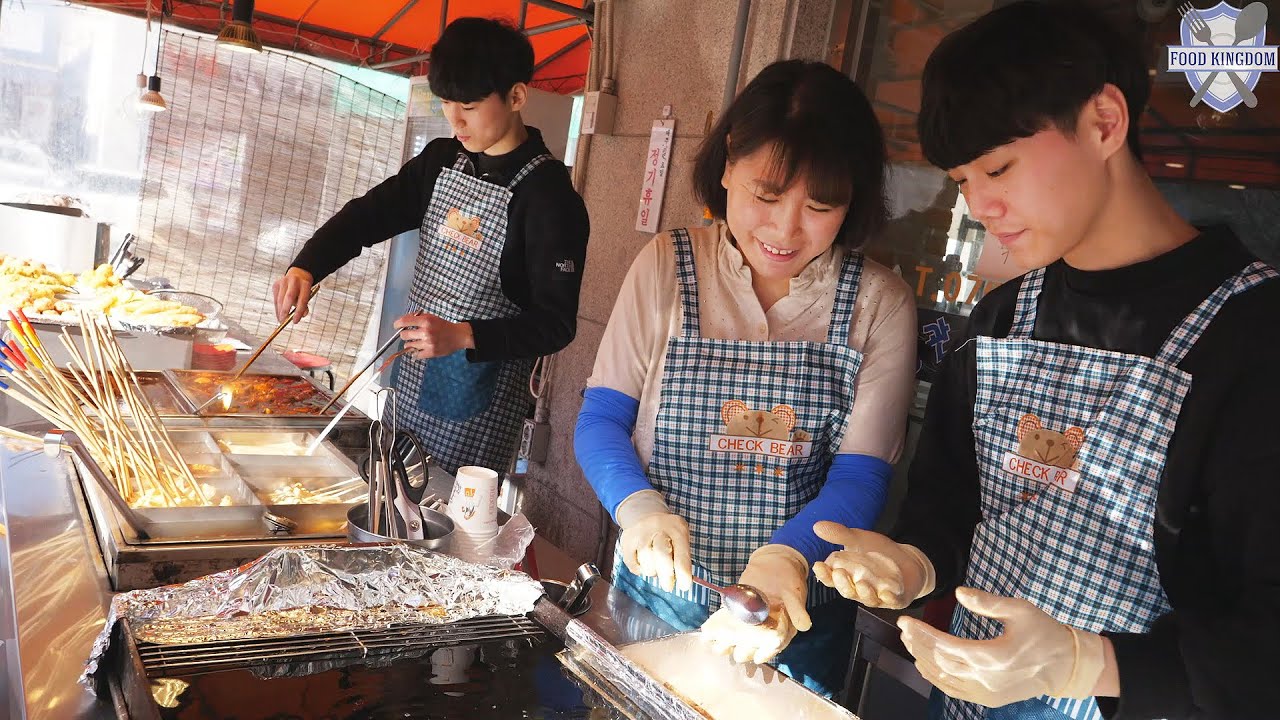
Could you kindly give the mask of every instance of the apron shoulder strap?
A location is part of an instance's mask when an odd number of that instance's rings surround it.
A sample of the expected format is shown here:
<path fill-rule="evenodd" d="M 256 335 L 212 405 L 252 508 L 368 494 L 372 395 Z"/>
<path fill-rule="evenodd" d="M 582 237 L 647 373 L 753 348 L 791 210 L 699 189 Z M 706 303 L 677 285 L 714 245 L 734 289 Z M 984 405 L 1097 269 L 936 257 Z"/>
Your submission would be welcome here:
<path fill-rule="evenodd" d="M 452 167 L 453 171 L 462 172 L 468 174 L 474 174 L 474 169 L 471 160 L 465 153 L 460 151 L 458 154 Z"/>
<path fill-rule="evenodd" d="M 691 239 L 686 229 L 675 229 L 671 233 L 677 261 L 676 271 L 682 311 L 682 337 L 698 337 L 700 333 L 700 321 L 696 270 Z"/>
<path fill-rule="evenodd" d="M 1031 338 L 1036 324 L 1039 297 L 1043 286 L 1045 271 L 1043 267 L 1025 274 L 1022 278 L 1014 316 L 1014 320 L 1007 337 L 1014 338 Z"/>
<path fill-rule="evenodd" d="M 828 344 L 847 345 L 864 265 L 864 255 L 860 252 L 846 252 L 843 260 L 837 285 L 832 314 L 829 324 L 827 340 Z"/>
<path fill-rule="evenodd" d="M 1175 366 L 1179 365 L 1219 311 L 1231 297 L 1244 292 L 1268 280 L 1280 277 L 1280 272 L 1264 262 L 1256 261 L 1245 267 L 1226 280 L 1176 327 L 1165 341 L 1156 359 L 1169 365 Z"/>
<path fill-rule="evenodd" d="M 554 159 L 550 154 L 543 154 L 533 158 L 521 168 L 507 185 L 508 190 L 514 189 L 516 185 L 541 164 Z"/>

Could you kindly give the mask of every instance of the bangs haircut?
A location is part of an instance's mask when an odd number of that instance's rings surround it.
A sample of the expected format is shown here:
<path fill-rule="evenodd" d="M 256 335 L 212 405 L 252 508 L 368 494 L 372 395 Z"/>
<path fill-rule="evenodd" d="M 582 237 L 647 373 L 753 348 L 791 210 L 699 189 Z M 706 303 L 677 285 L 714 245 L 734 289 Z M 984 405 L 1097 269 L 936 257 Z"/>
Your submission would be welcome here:
<path fill-rule="evenodd" d="M 450 23 L 430 50 L 428 80 L 431 93 L 445 101 L 465 103 L 479 102 L 495 93 L 505 100 L 515 84 L 531 82 L 534 65 L 534 51 L 527 37 L 517 28 L 503 20 L 465 16 Z"/>
<path fill-rule="evenodd" d="M 824 63 L 793 60 L 774 63 L 760 72 L 740 93 L 701 145 L 694 165 L 694 193 L 716 219 L 725 220 L 727 193 L 721 181 L 728 164 L 763 149 L 770 151 L 767 191 L 781 193 L 803 178 L 808 196 L 817 203 L 850 207 L 835 242 L 849 248 L 858 248 L 882 230 L 889 213 L 884 195 L 886 154 L 883 132 L 865 96 L 851 79 Z"/>
<path fill-rule="evenodd" d="M 1025 0 L 994 10 L 944 38 L 927 60 L 922 79 L 922 99 L 917 128 L 923 154 L 930 163 L 945 170 L 967 164 L 995 148 L 1053 127 L 1072 138 L 1082 107 L 1110 82 L 1124 94 L 1129 116 L 1127 145 L 1140 162 L 1140 119 L 1150 95 L 1150 78 L 1139 40 L 1124 33 L 1117 24 L 1081 0 Z"/>

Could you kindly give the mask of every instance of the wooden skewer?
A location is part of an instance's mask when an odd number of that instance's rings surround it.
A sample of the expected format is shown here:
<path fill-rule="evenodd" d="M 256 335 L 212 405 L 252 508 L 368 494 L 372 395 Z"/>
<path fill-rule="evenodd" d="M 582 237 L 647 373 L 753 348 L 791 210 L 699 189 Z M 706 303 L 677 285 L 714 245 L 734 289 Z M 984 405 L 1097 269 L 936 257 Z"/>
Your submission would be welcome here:
<path fill-rule="evenodd" d="M 154 435 L 168 455 L 179 480 L 184 481 L 191 493 L 203 502 L 205 500 L 204 493 L 189 466 L 185 463 L 160 419 L 158 414 L 143 390 L 129 361 L 117 344 L 112 342 L 108 347 L 114 355 L 114 359 L 128 379 L 126 392 L 132 397 L 137 408 L 137 415 L 143 417 L 148 431 Z"/>
<path fill-rule="evenodd" d="M 65 329 L 60 338 L 71 358 L 65 373 L 57 367 L 52 357 L 25 318 L 12 318 L 15 340 L 8 360 L 22 360 L 11 370 L 5 369 L 1 378 L 8 386 L 0 391 L 59 426 L 76 433 L 128 503 L 149 495 L 157 495 L 169 506 L 208 504 L 209 500 L 177 450 L 107 322 L 101 315 L 81 312 L 82 339 L 78 344 Z M 0 427 L 3 435 L 38 441 L 35 437 Z"/>
<path fill-rule="evenodd" d="M 239 379 L 283 330 L 291 323 L 298 309 L 295 305 L 284 320 L 275 329 L 259 346 L 251 355 L 230 380 L 233 382 Z M 310 290 L 309 299 L 314 298 L 319 288 L 319 283 L 312 286 Z"/>
<path fill-rule="evenodd" d="M 0 426 L 0 435 L 11 438 L 16 439 L 39 443 L 42 442 L 41 439 L 31 435 L 2 426 Z"/>

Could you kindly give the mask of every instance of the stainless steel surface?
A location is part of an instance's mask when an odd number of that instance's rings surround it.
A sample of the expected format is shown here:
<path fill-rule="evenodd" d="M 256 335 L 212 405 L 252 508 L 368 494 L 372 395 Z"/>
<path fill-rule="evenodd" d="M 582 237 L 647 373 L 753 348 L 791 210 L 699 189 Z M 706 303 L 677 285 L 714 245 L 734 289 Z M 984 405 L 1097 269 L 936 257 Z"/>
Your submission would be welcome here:
<path fill-rule="evenodd" d="M 6 642 L 7 657 L 17 661 L 8 665 L 10 717 L 38 720 L 67 720 L 71 718 L 115 718 L 111 704 L 99 701 L 77 681 L 94 639 L 102 627 L 110 597 L 105 569 L 88 526 L 79 489 L 65 455 L 49 459 L 37 444 L 0 442 L 0 489 L 8 534 L 6 550 L 11 586 L 0 590 L 11 598 L 17 643 L 16 653 Z"/>
<path fill-rule="evenodd" d="M 317 412 L 312 414 L 292 414 L 282 413 L 264 414 L 222 411 L 218 405 L 200 395 L 194 394 L 182 381 L 183 376 L 204 375 L 223 375 L 231 382 L 230 374 L 214 371 L 173 369 L 165 370 L 164 374 L 189 415 L 195 416 L 197 408 L 203 411 L 192 420 L 201 421 L 233 420 L 232 426 L 240 426 L 245 419 L 305 427 L 327 427 L 340 413 L 342 417 L 337 426 L 364 426 L 371 420 L 356 408 L 349 409 L 344 405 L 345 413 L 327 411 L 318 412 L 333 394 L 315 378 L 300 373 L 295 368 L 288 371 L 261 371 L 249 374 L 247 378 L 285 376 L 289 379 L 304 382 L 314 388 L 315 396 L 310 402 Z M 223 388 L 219 388 L 212 397 L 218 397 Z"/>
<path fill-rule="evenodd" d="M 213 488 L 218 499 L 226 499 L 229 504 L 185 507 L 130 508 L 84 446 L 70 433 L 66 443 L 72 448 L 79 473 L 96 481 L 85 490 L 92 499 L 106 499 L 114 513 L 110 515 L 99 510 L 100 502 L 91 503 L 91 515 L 103 523 L 118 519 L 130 533 L 140 540 L 166 541 L 242 539 L 259 539 L 268 536 L 268 527 L 265 522 L 266 502 L 257 495 L 255 488 L 242 477 L 236 455 L 222 452 L 213 442 L 238 435 L 235 431 L 207 432 L 177 431 L 170 434 L 184 462 L 205 465 L 218 470 L 216 474 L 198 477 L 198 481 Z M 342 518 L 341 507 L 322 512 Z M 338 521 L 328 523 L 331 534 L 335 534 Z M 319 461 L 330 460 L 331 452 L 327 456 L 307 459 Z M 289 518 L 290 512 L 277 510 L 272 511 Z M 354 466 L 350 466 L 346 478 L 354 474 Z M 306 467 L 296 469 L 307 473 Z"/>
<path fill-rule="evenodd" d="M 422 507 L 421 512 L 423 522 L 424 538 L 414 540 L 396 539 L 380 534 L 376 534 L 368 530 L 368 504 L 359 504 L 349 508 L 347 512 L 347 538 L 354 543 L 381 542 L 403 542 L 416 546 L 437 550 L 446 551 L 454 530 L 454 523 L 450 518 L 442 513 Z"/>
<path fill-rule="evenodd" d="M 96 539 L 69 457 L 45 457 L 39 445 L 0 439 L 0 515 L 9 532 L 0 539 L 0 591 L 13 605 L 0 603 L 0 640 L 5 640 L 0 665 L 8 685 L 8 717 L 46 720 L 116 718 L 111 702 L 99 700 L 77 681 L 105 619 L 112 592 L 98 542 L 117 545 L 116 561 L 157 581 L 178 582 L 178 576 L 164 576 L 178 565 L 193 573 L 204 562 L 207 573 L 225 569 L 238 561 L 227 553 L 240 552 L 240 563 L 260 556 L 278 544 L 307 542 L 296 538 L 268 543 L 238 543 L 229 548 L 213 543 L 129 545 L 118 528 L 101 528 Z M 591 606 L 579 619 L 609 643 L 622 644 L 670 635 L 675 631 L 607 582 L 597 582 L 591 590 Z M 541 537 L 536 537 L 530 550 L 539 570 L 534 576 L 563 581 L 573 577 L 579 562 Z M 4 424 L 40 437 L 47 425 L 31 422 L 31 416 L 0 401 L 0 419 Z M 453 480 L 434 468 L 428 480 L 429 492 L 448 498 Z"/>

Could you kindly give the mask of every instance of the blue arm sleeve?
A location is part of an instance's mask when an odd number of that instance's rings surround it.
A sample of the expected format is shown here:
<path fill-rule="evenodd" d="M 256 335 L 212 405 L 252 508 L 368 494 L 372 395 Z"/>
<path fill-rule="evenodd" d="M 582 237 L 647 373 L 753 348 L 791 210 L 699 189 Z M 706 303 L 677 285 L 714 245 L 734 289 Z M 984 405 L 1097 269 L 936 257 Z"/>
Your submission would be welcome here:
<path fill-rule="evenodd" d="M 577 461 L 602 504 L 615 519 L 618 505 L 635 492 L 654 489 L 647 479 L 631 439 L 639 409 L 639 401 L 621 392 L 605 387 L 594 387 L 586 390 L 577 422 L 574 439 L 574 450 Z"/>
<path fill-rule="evenodd" d="M 892 466 L 880 458 L 856 454 L 840 454 L 835 456 L 822 489 L 799 513 L 774 532 L 770 542 L 790 546 L 802 553 L 810 564 L 825 560 L 830 553 L 841 548 L 817 537 L 812 528 L 816 522 L 824 520 L 834 521 L 851 528 L 868 529 L 873 527 L 884 508 Z"/>

